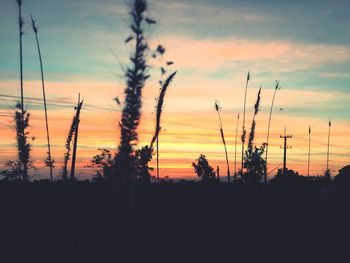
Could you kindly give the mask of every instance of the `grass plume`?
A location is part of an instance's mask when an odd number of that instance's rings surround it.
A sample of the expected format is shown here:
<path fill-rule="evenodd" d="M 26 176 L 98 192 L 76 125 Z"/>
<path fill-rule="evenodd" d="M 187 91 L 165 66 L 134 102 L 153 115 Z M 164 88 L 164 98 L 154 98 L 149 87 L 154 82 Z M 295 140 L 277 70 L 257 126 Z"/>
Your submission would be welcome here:
<path fill-rule="evenodd" d="M 167 78 L 162 87 L 158 99 L 156 110 L 156 123 L 155 132 L 153 136 L 150 145 L 152 149 L 153 147 L 153 146 L 158 136 L 161 129 L 160 123 L 161 121 L 161 117 L 164 101 L 165 96 L 167 89 L 177 72 L 174 72 Z"/>

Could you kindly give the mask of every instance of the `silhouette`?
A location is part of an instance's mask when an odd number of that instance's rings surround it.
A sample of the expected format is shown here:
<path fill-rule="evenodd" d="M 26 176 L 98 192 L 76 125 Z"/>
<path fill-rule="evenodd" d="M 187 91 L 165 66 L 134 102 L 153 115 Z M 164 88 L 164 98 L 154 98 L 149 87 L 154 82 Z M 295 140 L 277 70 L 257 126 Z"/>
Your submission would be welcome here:
<path fill-rule="evenodd" d="M 201 154 L 196 161 L 197 162 L 193 162 L 192 165 L 194 169 L 195 172 L 201 180 L 203 182 L 212 182 L 217 181 L 216 175 L 214 170 L 209 164 L 208 160 L 207 160 L 205 155 Z"/>
<path fill-rule="evenodd" d="M 114 158 L 115 158 L 108 149 L 103 148 L 98 150 L 101 152 L 97 155 L 93 156 L 93 157 L 89 165 L 85 166 L 88 168 L 97 168 L 96 174 L 94 176 L 93 181 L 99 181 L 103 179 L 112 179 L 113 174 Z"/>
<path fill-rule="evenodd" d="M 284 148 L 283 166 L 283 170 L 286 170 L 287 156 L 287 149 L 289 149 L 292 147 L 287 145 L 287 140 L 292 138 L 292 135 L 287 135 L 286 132 L 286 128 L 284 128 L 284 135 L 280 135 L 280 138 L 284 139 L 284 143 L 283 150 Z"/>
<path fill-rule="evenodd" d="M 161 88 L 159 96 L 157 100 L 156 113 L 156 122 L 155 131 L 150 144 L 150 148 L 153 148 L 153 146 L 156 140 L 157 150 L 157 178 L 159 181 L 159 143 L 158 139 L 161 128 L 160 124 L 162 111 L 163 108 L 164 98 L 168 87 L 171 82 L 176 74 L 176 72 L 174 72 L 168 77 L 164 83 L 161 81 L 162 88 Z M 163 75 L 163 70 L 162 73 Z"/>
<path fill-rule="evenodd" d="M 28 174 L 28 170 L 31 165 L 30 159 L 30 145 L 28 142 L 28 137 L 29 133 L 26 131 L 29 126 L 29 122 L 30 114 L 26 112 L 20 104 L 17 104 L 16 107 L 15 118 L 16 126 L 17 148 L 19 161 L 21 165 L 22 179 L 23 180 L 28 180 L 29 178 Z"/>
<path fill-rule="evenodd" d="M 44 104 L 45 120 L 46 129 L 47 143 L 48 150 L 47 155 L 48 153 L 47 158 L 45 162 L 46 166 L 49 167 L 50 171 L 50 178 L 52 182 L 53 180 L 53 172 L 54 162 L 51 157 L 51 150 L 50 139 L 49 130 L 48 117 L 47 108 L 46 95 L 45 88 L 44 73 L 42 59 L 41 51 L 38 36 L 38 28 L 35 21 L 33 17 L 31 17 L 32 27 L 33 30 L 35 34 L 36 42 L 37 46 L 40 65 L 41 74 L 42 88 L 43 100 Z"/>
<path fill-rule="evenodd" d="M 238 129 L 240 114 L 238 114 L 237 117 L 236 129 L 235 142 L 235 152 L 234 169 L 234 181 L 237 181 L 237 149 L 238 133 Z"/>
<path fill-rule="evenodd" d="M 72 158 L 71 171 L 70 178 L 71 180 L 75 180 L 75 171 L 76 155 L 78 140 L 78 135 L 80 120 L 80 114 L 83 103 L 83 99 L 81 102 L 80 99 L 80 92 L 78 98 L 78 103 L 76 108 L 75 125 L 74 132 L 73 151 Z"/>
<path fill-rule="evenodd" d="M 271 105 L 270 109 L 268 125 L 267 135 L 266 148 L 265 158 L 266 164 L 266 170 L 264 174 L 264 182 L 266 185 L 267 181 L 267 177 L 268 161 L 268 153 L 269 143 L 270 131 L 272 116 L 273 108 L 276 94 L 277 90 L 280 90 L 281 88 L 279 85 L 279 81 L 276 80 L 276 83 L 273 96 Z"/>
<path fill-rule="evenodd" d="M 309 135 L 309 143 L 308 147 L 309 145 L 308 150 L 308 163 L 307 172 L 307 176 L 311 175 L 310 174 L 310 165 L 311 149 L 311 128 L 309 125 L 309 133 L 308 131 Z"/>
<path fill-rule="evenodd" d="M 78 103 L 75 109 L 76 112 L 72 120 L 72 121 L 67 137 L 65 146 L 66 150 L 65 154 L 64 155 L 64 162 L 62 170 L 62 179 L 67 181 L 68 177 L 68 163 L 70 159 L 71 151 L 72 141 L 74 138 L 73 147 L 73 155 L 71 171 L 70 178 L 72 180 L 74 180 L 75 158 L 76 154 L 77 140 L 77 136 L 78 128 L 80 120 L 79 118 L 80 116 L 80 111 L 84 101 L 80 101 L 80 95 L 79 93 Z"/>
<path fill-rule="evenodd" d="M 228 157 L 226 143 L 224 135 L 223 127 L 220 113 L 221 109 L 221 107 L 217 101 L 215 103 L 215 110 L 217 111 L 219 120 L 220 128 L 220 133 L 224 147 L 226 160 L 227 170 L 228 183 L 232 182 L 231 181 L 230 177 L 230 173 Z"/>
<path fill-rule="evenodd" d="M 147 73 L 148 67 L 146 59 L 146 55 L 148 48 L 148 44 L 144 32 L 143 26 L 145 19 L 145 13 L 147 10 L 147 1 L 143 0 L 134 0 L 131 4 L 130 9 L 131 19 L 132 19 L 130 28 L 132 33 L 130 40 L 133 39 L 135 43 L 133 53 L 130 58 L 131 66 L 126 71 L 125 105 L 123 109 L 120 123 L 121 133 L 119 151 L 116 157 L 116 176 L 122 178 L 120 179 L 128 181 L 131 179 L 135 179 L 135 168 L 132 162 L 134 151 L 134 147 L 138 141 L 138 136 L 137 129 L 139 125 L 141 115 L 142 97 L 142 90 L 145 84 L 145 81 L 150 77 Z"/>
<path fill-rule="evenodd" d="M 328 136 L 327 151 L 327 163 L 325 175 L 328 178 L 330 178 L 329 160 L 329 156 L 330 144 L 331 128 L 331 119 L 329 119 L 328 128 L 329 126 L 328 132 Z"/>
<path fill-rule="evenodd" d="M 261 87 L 260 87 L 257 95 L 257 99 L 254 108 L 254 113 L 250 132 L 249 137 L 247 149 L 245 153 L 244 160 L 244 164 L 245 172 L 243 169 L 241 172 L 241 178 L 243 182 L 250 183 L 259 183 L 261 180 L 263 175 L 266 168 L 266 160 L 262 157 L 266 146 L 264 143 L 260 148 L 254 146 L 255 131 L 256 123 L 255 119 L 257 114 L 259 111 L 260 102 L 261 98 L 260 96 L 261 92 Z"/>
<path fill-rule="evenodd" d="M 23 46 L 22 42 L 23 36 L 23 31 L 24 21 L 22 15 L 22 0 L 17 0 L 18 10 L 18 15 L 19 37 L 19 47 L 20 69 L 20 103 L 17 103 L 16 107 L 15 118 L 16 127 L 17 147 L 19 161 L 21 164 L 21 171 L 23 172 L 22 179 L 27 181 L 29 178 L 28 173 L 28 169 L 30 165 L 30 160 L 29 162 L 30 154 L 30 144 L 26 141 L 29 133 L 25 130 L 29 127 L 29 113 L 27 113 L 24 107 L 24 95 L 23 72 Z"/>
<path fill-rule="evenodd" d="M 241 163 L 241 171 L 243 171 L 244 159 L 244 147 L 246 136 L 245 120 L 246 104 L 247 93 L 248 85 L 250 78 L 250 73 L 248 70 L 247 76 L 245 90 L 244 102 L 243 113 L 242 131 L 241 139 L 242 143 Z"/>
<path fill-rule="evenodd" d="M 340 169 L 338 175 L 336 175 L 334 179 L 336 183 L 344 184 L 348 186 L 350 183 L 350 165 L 348 165 Z"/>

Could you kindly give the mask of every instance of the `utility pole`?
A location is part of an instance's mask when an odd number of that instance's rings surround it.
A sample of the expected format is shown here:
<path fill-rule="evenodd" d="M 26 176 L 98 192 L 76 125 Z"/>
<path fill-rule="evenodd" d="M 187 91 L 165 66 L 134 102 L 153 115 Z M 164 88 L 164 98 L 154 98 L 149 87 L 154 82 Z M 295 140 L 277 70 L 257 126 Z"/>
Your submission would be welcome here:
<path fill-rule="evenodd" d="M 287 140 L 292 138 L 292 135 L 287 135 L 286 132 L 286 128 L 284 128 L 284 135 L 280 135 L 280 138 L 284 139 L 284 150 L 283 167 L 283 174 L 285 174 L 286 168 L 286 163 L 287 149 L 291 149 L 292 147 L 287 145 Z"/>
<path fill-rule="evenodd" d="M 78 135 L 78 131 L 80 120 L 80 111 L 83 104 L 83 101 L 80 102 L 80 92 L 78 98 L 78 103 L 76 109 L 76 114 L 75 118 L 76 118 L 74 138 L 73 146 L 72 161 L 70 179 L 73 180 L 74 180 L 75 176 L 75 169 L 76 155 L 77 147 Z"/>

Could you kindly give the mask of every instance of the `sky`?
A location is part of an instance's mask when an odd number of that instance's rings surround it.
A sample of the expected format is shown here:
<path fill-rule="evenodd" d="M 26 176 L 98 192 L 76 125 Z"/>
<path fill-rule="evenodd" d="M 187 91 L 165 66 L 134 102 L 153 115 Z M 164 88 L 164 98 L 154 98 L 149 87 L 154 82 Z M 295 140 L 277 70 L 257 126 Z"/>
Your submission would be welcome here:
<path fill-rule="evenodd" d="M 257 126 L 255 145 L 259 146 L 266 141 L 267 126 L 275 81 L 279 79 L 282 89 L 277 91 L 272 117 L 269 153 L 269 169 L 271 177 L 277 168 L 283 165 L 283 141 L 280 137 L 286 127 L 288 133 L 294 136 L 287 142 L 292 148 L 287 151 L 287 166 L 305 175 L 307 167 L 308 130 L 311 125 L 311 175 L 322 175 L 326 168 L 328 121 L 331 117 L 330 168 L 334 176 L 341 167 L 349 164 L 350 148 L 350 101 L 350 2 L 345 0 L 326 0 L 293 1 L 193 0 L 182 1 L 154 0 L 149 2 L 147 16 L 156 20 L 156 25 L 146 27 L 145 33 L 152 48 L 161 43 L 167 50 L 163 58 L 153 59 L 149 55 L 151 77 L 143 91 L 142 121 L 139 130 L 139 147 L 149 144 L 154 130 L 154 115 L 155 99 L 159 91 L 160 66 L 167 61 L 174 61 L 167 73 L 177 70 L 177 74 L 166 95 L 159 140 L 161 177 L 168 176 L 175 179 L 196 177 L 191 164 L 201 154 L 206 155 L 211 166 L 220 168 L 222 177 L 226 172 L 224 149 L 220 138 L 219 123 L 214 107 L 214 101 L 219 100 L 222 107 L 223 125 L 228 148 L 230 168 L 234 172 L 235 146 L 235 132 L 238 114 L 243 112 L 244 89 L 247 72 L 251 71 L 251 80 L 248 87 L 246 125 L 249 129 L 252 120 L 253 108 L 258 90 L 262 86 L 261 109 L 256 118 Z M 26 22 L 24 40 L 24 91 L 26 108 L 31 113 L 30 134 L 36 139 L 32 142 L 31 161 L 40 170 L 31 172 L 33 176 L 47 177 L 47 168 L 42 168 L 46 155 L 46 146 L 39 63 L 34 38 L 29 22 L 31 14 L 37 20 L 44 63 L 53 156 L 56 162 L 55 177 L 60 175 L 64 152 L 65 141 L 79 92 L 84 100 L 79 131 L 78 162 L 78 177 L 82 179 L 91 178 L 93 170 L 84 168 L 101 147 L 115 151 L 119 144 L 118 122 L 122 106 L 113 101 L 116 96 L 122 101 L 125 84 L 123 70 L 127 65 L 132 46 L 124 41 L 129 35 L 128 0 L 74 0 L 23 0 L 23 15 Z M 0 21 L 0 143 L 1 151 L 0 162 L 17 159 L 13 115 L 15 103 L 19 95 L 19 72 L 17 6 L 15 0 L 1 0 Z M 239 140 L 237 147 L 237 167 L 239 167 L 241 144 Z M 156 167 L 153 159 L 151 166 Z M 239 132 L 242 125 L 239 121 Z"/>

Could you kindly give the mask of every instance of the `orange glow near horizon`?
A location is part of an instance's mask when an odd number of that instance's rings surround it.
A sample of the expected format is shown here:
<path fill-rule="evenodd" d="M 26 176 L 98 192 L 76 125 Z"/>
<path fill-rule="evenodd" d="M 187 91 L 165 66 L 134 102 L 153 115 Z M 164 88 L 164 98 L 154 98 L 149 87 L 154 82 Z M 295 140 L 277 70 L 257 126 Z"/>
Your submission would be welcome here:
<path fill-rule="evenodd" d="M 226 176 L 226 167 L 224 153 L 219 132 L 217 115 L 213 106 L 214 100 L 206 99 L 186 105 L 182 97 L 171 94 L 177 92 L 181 93 L 183 89 L 177 85 L 175 80 L 166 98 L 162 121 L 162 130 L 159 140 L 161 177 L 168 176 L 175 179 L 186 178 L 196 178 L 191 163 L 202 153 L 206 155 L 212 167 L 216 170 L 216 165 L 220 167 L 221 178 Z M 269 155 L 269 170 L 282 166 L 283 149 L 279 149 L 283 142 L 279 137 L 283 132 L 283 127 L 287 127 L 287 132 L 294 135 L 289 144 L 294 147 L 288 151 L 288 167 L 298 171 L 302 174 L 306 174 L 308 144 L 308 124 L 312 126 L 311 175 L 320 175 L 324 173 L 326 165 L 326 155 L 328 120 L 317 118 L 311 120 L 305 117 L 295 116 L 288 114 L 288 108 L 279 111 L 280 105 L 285 105 L 296 96 L 298 92 L 280 90 L 277 95 L 275 108 L 272 120 Z M 83 83 L 79 85 L 73 85 L 77 90 L 84 85 L 86 94 L 85 100 L 86 108 L 82 110 L 79 138 L 78 157 L 78 176 L 85 179 L 91 177 L 94 172 L 90 169 L 83 168 L 98 152 L 97 148 L 107 148 L 115 151 L 119 141 L 119 134 L 117 123 L 120 114 L 117 105 L 109 102 L 109 94 L 102 96 L 95 93 L 90 94 L 90 89 L 94 90 L 98 83 L 87 85 Z M 53 109 L 49 111 L 52 149 L 52 154 L 56 162 L 55 175 L 60 173 L 63 159 L 65 138 L 74 112 L 73 107 L 61 109 Z M 243 88 L 232 88 L 235 93 L 225 95 L 222 103 L 223 109 L 222 114 L 225 136 L 227 142 L 231 174 L 234 172 L 234 152 L 236 115 L 241 106 L 240 98 Z M 330 164 L 333 174 L 348 162 L 349 143 L 344 145 L 350 130 L 350 125 L 344 122 L 338 123 L 334 120 L 331 131 L 331 153 Z M 43 116 L 43 111 L 29 104 L 28 109 L 32 115 L 31 126 L 31 134 L 36 137 L 32 144 L 32 159 L 35 166 L 42 167 L 46 154 L 46 143 Z M 151 106 L 156 94 L 145 92 L 142 122 L 139 128 L 140 145 L 148 145 L 154 129 L 154 119 Z M 2 133 L 0 140 L 2 151 L 1 161 L 16 158 L 15 143 L 12 118 L 2 118 L 2 125 L 7 127 Z M 268 115 L 266 108 L 271 96 L 271 89 L 267 90 L 263 89 L 262 96 L 262 107 L 256 119 L 257 123 L 255 144 L 260 145 L 266 141 L 266 135 Z M 253 105 L 257 89 L 250 86 L 248 93 L 246 124 L 249 133 Z M 90 110 L 88 105 L 92 104 L 96 105 L 100 101 L 111 109 L 115 106 L 115 111 L 104 112 L 97 110 Z M 240 168 L 241 153 L 241 143 L 238 139 L 237 150 L 237 168 Z M 313 93 L 302 92 L 303 100 L 312 99 Z M 36 87 L 38 83 L 34 82 L 27 86 Z M 48 87 L 54 87 L 57 83 L 49 83 Z M 238 138 L 242 132 L 240 122 Z M 150 165 L 155 168 L 155 158 Z M 230 108 L 229 99 L 233 100 Z M 318 100 L 323 100 L 320 94 Z M 45 173 L 45 167 L 40 173 Z M 152 88 L 146 86 L 145 90 Z M 284 93 L 288 94 L 286 99 Z"/>

